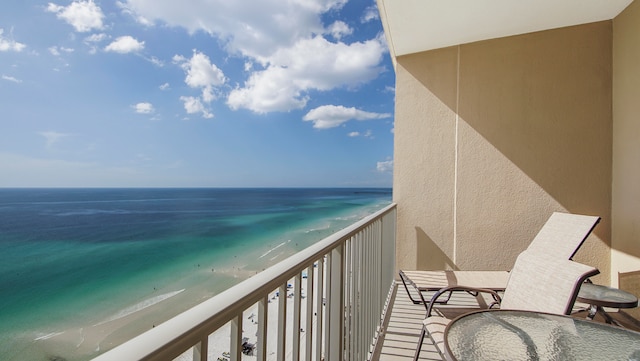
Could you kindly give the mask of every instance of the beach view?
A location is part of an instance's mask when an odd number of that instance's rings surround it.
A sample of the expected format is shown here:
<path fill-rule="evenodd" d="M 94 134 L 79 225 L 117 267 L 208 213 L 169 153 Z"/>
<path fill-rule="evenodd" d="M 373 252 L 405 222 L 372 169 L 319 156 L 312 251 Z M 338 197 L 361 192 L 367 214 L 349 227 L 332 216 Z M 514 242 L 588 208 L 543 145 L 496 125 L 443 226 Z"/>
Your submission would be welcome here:
<path fill-rule="evenodd" d="M 385 0 L 22 0 L 0 2 L 0 361 L 381 361 L 469 359 L 473 353 L 482 361 L 536 359 L 548 353 L 553 360 L 639 360 L 640 331 L 640 189 L 638 100 L 640 91 L 640 0 L 409 1 Z M 452 292 L 468 285 L 483 292 Z M 576 219 L 591 220 L 582 232 Z"/>
<path fill-rule="evenodd" d="M 0 306 L 0 358 L 4 360 L 34 359 L 45 360 L 54 357 L 67 360 L 85 360 L 155 326 L 368 215 L 390 203 L 390 189 L 35 189 L 25 190 L 0 190 L 0 245 L 4 251 L 0 256 L 0 286 L 4 291 Z"/>
<path fill-rule="evenodd" d="M 395 77 L 376 1 L 322 0 L 299 1 L 155 0 L 27 0 L 0 4 L 0 299 L 0 360 L 57 361 L 88 360 L 168 320 L 387 206 L 391 202 L 394 124 L 393 118 Z M 255 338 L 254 305 L 244 318 L 247 337 Z M 212 334 L 211 357 L 227 357 L 228 347 L 219 350 Z"/>

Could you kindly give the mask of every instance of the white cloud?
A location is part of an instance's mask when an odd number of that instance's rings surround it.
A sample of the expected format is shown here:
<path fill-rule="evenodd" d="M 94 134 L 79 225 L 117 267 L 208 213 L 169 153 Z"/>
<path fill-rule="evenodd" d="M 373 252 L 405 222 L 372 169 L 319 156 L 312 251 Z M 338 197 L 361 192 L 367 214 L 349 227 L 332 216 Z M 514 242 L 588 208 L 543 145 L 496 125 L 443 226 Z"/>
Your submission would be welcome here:
<path fill-rule="evenodd" d="M 102 29 L 104 15 L 99 7 L 91 0 L 87 1 L 75 1 L 67 6 L 62 6 L 52 3 L 48 3 L 47 11 L 55 13 L 58 18 L 63 20 L 74 27 L 77 32 L 88 32 L 97 29 Z"/>
<path fill-rule="evenodd" d="M 303 117 L 303 121 L 311 121 L 314 123 L 313 127 L 317 129 L 327 129 L 340 126 L 342 124 L 350 120 L 362 120 L 382 119 L 391 117 L 391 114 L 387 113 L 376 113 L 363 111 L 352 107 L 348 108 L 343 106 L 328 105 L 324 105 L 311 110 Z"/>
<path fill-rule="evenodd" d="M 368 130 L 363 133 L 357 132 L 359 131 L 355 131 L 348 133 L 349 138 L 350 137 L 359 137 L 361 136 L 365 138 L 373 139 L 373 132 L 370 130 Z"/>
<path fill-rule="evenodd" d="M 387 48 L 382 35 L 367 41 L 344 43 L 339 40 L 354 31 L 346 23 L 338 21 L 326 27 L 323 23 L 323 15 L 343 7 L 348 0 L 263 0 L 259 1 L 247 0 L 184 0 L 180 2 L 165 0 L 121 0 L 120 7 L 136 18 L 142 18 L 159 24 L 186 28 L 190 32 L 204 31 L 219 40 L 228 53 L 243 55 L 247 78 L 228 94 L 227 103 L 231 109 L 245 108 L 257 113 L 280 111 L 284 112 L 305 107 L 312 91 L 328 91 L 339 87 L 354 88 L 374 79 L 384 70 L 380 65 Z M 191 87 L 198 87 L 202 89 L 201 101 L 205 102 L 220 95 L 215 85 L 196 85 L 195 77 L 186 81 Z M 173 61 L 186 65 L 187 59 L 178 55 Z M 338 41 L 330 42 L 321 35 L 330 34 Z"/>
<path fill-rule="evenodd" d="M 224 84 L 226 81 L 224 74 L 216 65 L 211 63 L 210 58 L 205 54 L 194 50 L 191 59 L 187 59 L 183 56 L 177 55 L 173 58 L 174 62 L 180 65 L 180 66 L 186 73 L 185 83 L 192 88 L 205 88 L 216 87 Z"/>
<path fill-rule="evenodd" d="M 59 56 L 62 54 L 59 52 L 63 52 L 70 53 L 75 51 L 73 50 L 75 49 L 62 47 L 52 46 L 53 47 L 49 47 L 48 49 L 51 54 L 55 56 Z"/>
<path fill-rule="evenodd" d="M 379 12 L 376 5 L 373 5 L 366 8 L 364 13 L 362 17 L 361 18 L 361 22 L 364 23 L 370 22 L 370 21 L 379 19 Z"/>
<path fill-rule="evenodd" d="M 136 113 L 141 114 L 150 114 L 154 112 L 155 112 L 154 106 L 150 103 L 146 102 L 143 102 L 133 105 L 133 109 L 134 108 Z"/>
<path fill-rule="evenodd" d="M 12 39 L 7 39 L 3 37 L 4 29 L 0 28 L 0 51 L 4 52 L 6 51 L 10 51 L 21 52 L 26 46 L 25 44 L 21 43 L 18 42 Z"/>
<path fill-rule="evenodd" d="M 211 86 L 207 86 L 202 89 L 202 99 L 205 103 L 209 103 L 216 99 L 217 97 L 212 87 Z"/>
<path fill-rule="evenodd" d="M 153 64 L 159 67 L 163 67 L 164 66 L 164 62 L 156 57 L 154 56 L 150 57 L 152 58 L 146 59 L 149 61 Z"/>
<path fill-rule="evenodd" d="M 116 1 L 116 5 L 120 8 L 121 8 L 123 14 L 129 15 L 133 17 L 137 22 L 145 26 L 153 26 L 153 21 L 150 20 L 141 15 L 137 15 L 134 10 L 129 7 L 126 3 L 120 1 Z"/>
<path fill-rule="evenodd" d="M 97 33 L 89 36 L 84 39 L 86 43 L 94 43 L 101 42 L 107 38 L 107 35 L 103 33 Z"/>
<path fill-rule="evenodd" d="M 170 88 L 170 84 L 169 83 L 165 83 L 161 85 L 160 84 L 159 89 L 165 91 L 163 90 L 168 90 Z"/>
<path fill-rule="evenodd" d="M 97 33 L 89 36 L 84 39 L 84 43 L 89 46 L 90 50 L 88 51 L 92 54 L 94 54 L 98 52 L 97 44 L 103 41 L 109 37 L 106 34 L 102 33 Z"/>
<path fill-rule="evenodd" d="M 136 52 L 142 50 L 144 47 L 144 41 L 141 42 L 134 38 L 130 36 L 122 36 L 115 39 L 115 40 L 105 47 L 104 51 L 110 51 L 119 53 L 124 54 L 132 52 Z"/>
<path fill-rule="evenodd" d="M 208 119 L 214 117 L 212 113 L 206 108 L 204 106 L 201 101 L 198 97 L 185 96 L 181 96 L 180 99 L 184 104 L 185 111 L 189 114 L 201 113 L 203 117 Z"/>
<path fill-rule="evenodd" d="M 13 82 L 18 84 L 23 82 L 21 81 L 23 80 L 18 79 L 14 77 L 5 75 L 3 74 L 1 78 L 4 80 Z"/>
<path fill-rule="evenodd" d="M 209 103 L 217 98 L 218 88 L 224 85 L 227 80 L 223 72 L 214 64 L 212 64 L 210 58 L 205 54 L 194 50 L 192 57 L 188 59 L 180 55 L 173 56 L 173 62 L 181 67 L 186 72 L 185 82 L 189 87 L 201 90 L 201 97 L 183 96 L 180 98 L 184 103 L 185 109 L 189 114 L 200 113 L 206 118 L 211 118 L 214 116 L 210 112 L 202 103 Z"/>
<path fill-rule="evenodd" d="M 253 73 L 243 88 L 239 87 L 231 91 L 228 97 L 227 104 L 233 109 L 246 108 L 258 113 L 263 113 L 275 111 L 288 111 L 292 109 L 300 109 L 306 106 L 308 100 L 308 96 L 303 96 L 300 89 L 289 76 L 288 69 L 277 67 L 272 67 L 264 71 Z"/>
<path fill-rule="evenodd" d="M 44 132 L 39 132 L 38 134 L 44 137 L 46 141 L 46 143 L 45 144 L 47 148 L 50 148 L 60 141 L 62 139 L 66 137 L 71 136 L 71 134 L 57 132 L 55 131 L 42 131 Z"/>
<path fill-rule="evenodd" d="M 341 8 L 348 0 L 309 0 L 299 1 L 263 0 L 259 1 L 251 0 L 210 0 L 206 1 L 196 0 L 128 0 L 121 5 L 140 20 L 164 23 L 185 28 L 190 32 L 203 31 L 224 40 L 228 51 L 259 59 L 267 58 L 276 48 L 293 46 L 299 39 L 324 32 L 320 16 L 327 11 Z"/>
<path fill-rule="evenodd" d="M 327 30 L 335 39 L 340 40 L 343 36 L 352 34 L 353 33 L 353 29 L 348 26 L 347 24 L 342 21 L 337 21 L 330 25 Z"/>
<path fill-rule="evenodd" d="M 377 162 L 377 171 L 383 173 L 392 173 L 394 164 L 393 160 L 389 160 L 385 161 Z"/>
<path fill-rule="evenodd" d="M 264 70 L 253 73 L 243 86 L 233 90 L 229 95 L 228 104 L 233 109 L 246 108 L 258 113 L 277 111 L 286 111 L 303 108 L 308 100 L 306 93 L 311 90 L 327 91 L 341 86 L 354 87 L 374 79 L 382 70 L 378 65 L 381 61 L 386 48 L 377 38 L 363 42 L 357 42 L 350 44 L 330 42 L 320 36 L 300 41 L 293 47 L 280 49 L 269 59 L 270 65 Z"/>

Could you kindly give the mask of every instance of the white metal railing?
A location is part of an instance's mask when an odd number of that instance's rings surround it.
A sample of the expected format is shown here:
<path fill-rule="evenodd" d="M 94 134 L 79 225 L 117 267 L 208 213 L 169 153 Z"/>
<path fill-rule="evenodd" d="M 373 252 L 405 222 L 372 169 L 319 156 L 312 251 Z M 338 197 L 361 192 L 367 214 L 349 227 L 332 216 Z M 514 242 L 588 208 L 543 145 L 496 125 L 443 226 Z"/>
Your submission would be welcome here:
<path fill-rule="evenodd" d="M 94 361 L 123 360 L 169 360 L 187 356 L 195 361 L 216 359 L 222 355 L 209 355 L 209 337 L 224 326 L 231 323 L 227 358 L 231 361 L 241 361 L 243 350 L 248 351 L 243 336 L 243 314 L 257 304 L 257 315 L 250 320 L 258 324 L 253 351 L 258 360 L 294 361 L 303 360 L 333 360 L 344 361 L 369 359 L 379 332 L 386 300 L 394 279 L 396 210 L 395 204 L 391 204 L 378 212 L 332 235 L 279 263 L 115 348 L 97 357 Z M 277 308 L 268 307 L 277 291 Z M 293 298 L 293 311 L 288 313 L 287 299 Z"/>

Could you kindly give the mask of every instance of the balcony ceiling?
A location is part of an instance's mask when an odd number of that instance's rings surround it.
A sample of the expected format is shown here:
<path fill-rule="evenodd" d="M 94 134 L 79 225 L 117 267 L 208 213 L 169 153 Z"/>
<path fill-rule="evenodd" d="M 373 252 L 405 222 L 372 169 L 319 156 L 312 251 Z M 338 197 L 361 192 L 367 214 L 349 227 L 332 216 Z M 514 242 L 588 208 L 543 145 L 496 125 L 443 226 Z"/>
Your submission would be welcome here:
<path fill-rule="evenodd" d="M 478 41 L 580 24 L 612 19 L 627 7 L 634 0 L 377 0 L 390 49 L 394 57 L 418 52 Z"/>

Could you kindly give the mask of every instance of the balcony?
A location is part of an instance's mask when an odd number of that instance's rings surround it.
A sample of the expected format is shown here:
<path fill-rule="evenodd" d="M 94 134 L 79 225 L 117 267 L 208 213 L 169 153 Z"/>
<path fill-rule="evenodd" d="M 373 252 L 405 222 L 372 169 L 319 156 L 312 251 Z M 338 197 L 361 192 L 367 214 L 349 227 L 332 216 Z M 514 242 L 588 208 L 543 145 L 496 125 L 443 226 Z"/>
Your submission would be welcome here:
<path fill-rule="evenodd" d="M 94 360 L 214 360 L 219 361 L 242 360 L 412 360 L 420 334 L 425 311 L 424 305 L 412 303 L 401 284 L 395 281 L 395 264 L 396 204 L 387 207 L 193 308 L 118 347 L 99 356 Z M 447 304 L 437 307 L 437 311 L 450 317 L 471 311 L 481 303 L 490 304 L 492 299 L 480 299 L 465 293 L 456 293 Z M 427 337 L 423 345 L 419 360 L 441 360 L 441 356 Z M 640 322 L 622 314 L 614 314 L 614 318 L 629 328 L 640 330 Z M 573 316 L 583 318 L 587 305 L 576 304 Z M 596 321 L 605 322 L 597 316 Z"/>
<path fill-rule="evenodd" d="M 385 307 L 394 291 L 396 206 L 392 204 L 374 214 L 327 238 L 141 335 L 97 357 L 96 361 L 119 360 L 237 360 L 246 359 L 269 360 L 371 360 L 375 341 L 380 333 Z"/>

